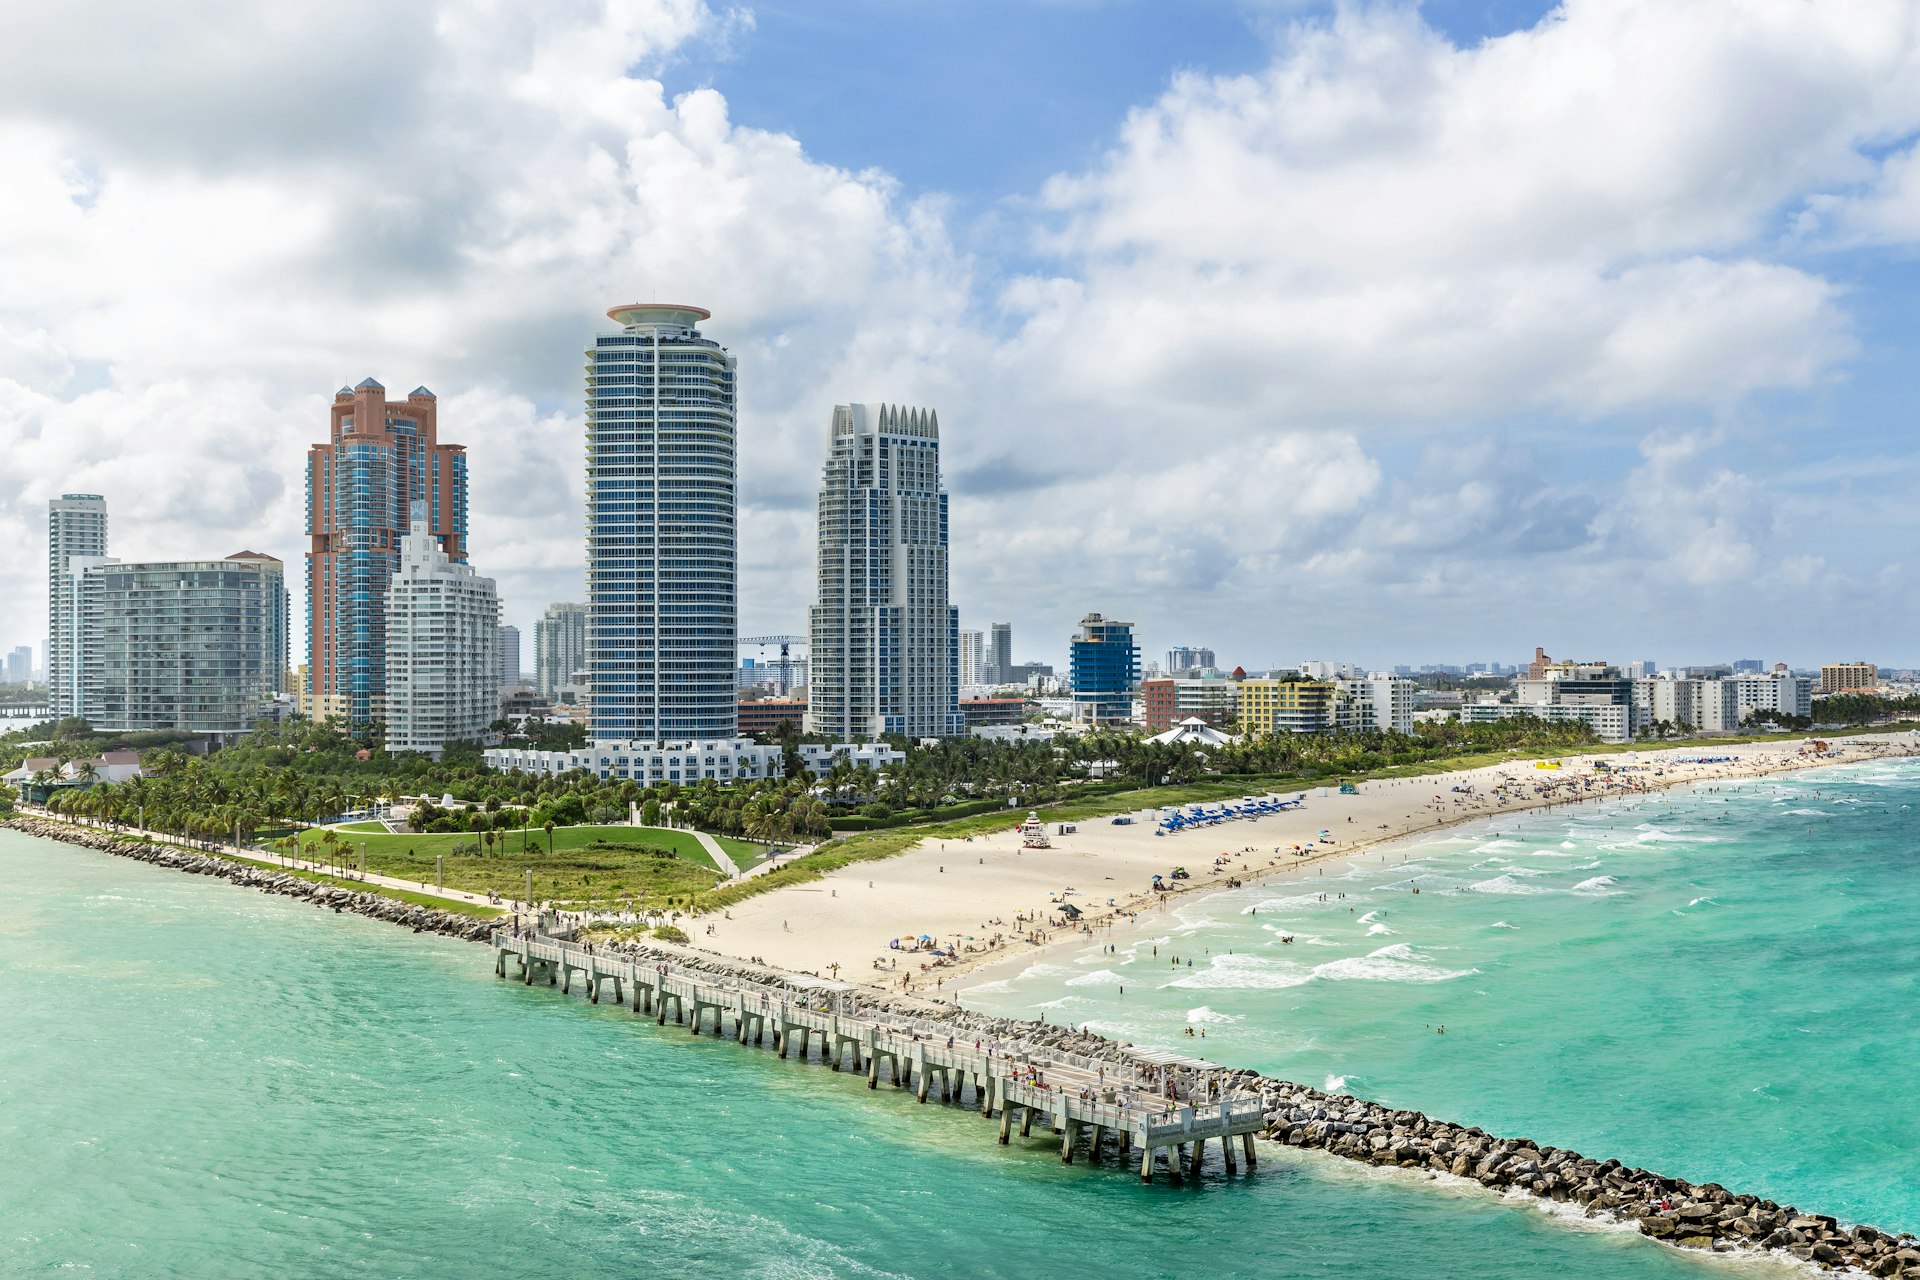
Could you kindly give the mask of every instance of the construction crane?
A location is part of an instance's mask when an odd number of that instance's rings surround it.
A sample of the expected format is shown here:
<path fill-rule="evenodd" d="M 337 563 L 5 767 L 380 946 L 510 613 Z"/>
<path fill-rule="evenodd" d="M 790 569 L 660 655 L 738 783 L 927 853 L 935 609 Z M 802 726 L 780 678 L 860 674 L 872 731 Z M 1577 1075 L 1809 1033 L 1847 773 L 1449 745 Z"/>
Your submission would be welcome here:
<path fill-rule="evenodd" d="M 763 667 L 765 646 L 776 643 L 779 647 L 779 663 L 772 669 L 776 672 L 772 686 L 780 696 L 785 697 L 789 694 L 793 685 L 793 666 L 789 650 L 794 645 L 809 645 L 808 637 L 795 635 L 740 636 L 737 643 L 742 646 L 753 644 L 760 646 Z"/>
<path fill-rule="evenodd" d="M 764 649 L 765 645 L 776 644 L 780 645 L 780 657 L 784 660 L 789 657 L 790 645 L 809 645 L 809 637 L 794 635 L 739 636 L 738 641 L 739 646 L 757 645 Z"/>

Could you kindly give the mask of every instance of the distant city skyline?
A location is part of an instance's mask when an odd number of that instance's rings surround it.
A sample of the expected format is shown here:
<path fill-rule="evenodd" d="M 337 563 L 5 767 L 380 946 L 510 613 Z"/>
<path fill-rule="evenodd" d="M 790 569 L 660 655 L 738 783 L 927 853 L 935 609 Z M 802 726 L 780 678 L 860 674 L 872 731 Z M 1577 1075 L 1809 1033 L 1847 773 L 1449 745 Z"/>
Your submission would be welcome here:
<path fill-rule="evenodd" d="M 1920 34 L 1892 10 L 1785 5 L 1770 22 L 1729 22 L 1719 3 L 1354 6 L 1037 6 L 1013 42 L 997 9 L 733 18 L 698 1 L 609 29 L 565 6 L 453 33 L 295 1 L 215 59 L 193 14 L 126 8 L 151 65 L 199 66 L 190 83 L 117 75 L 113 95 L 83 94 L 47 70 L 120 11 L 108 0 L 16 31 L 0 146 L 10 182 L 9 317 L 0 324 L 0 539 L 0 648 L 45 644 L 44 505 L 66 491 L 110 494 L 122 553 L 144 560 L 248 546 L 296 563 L 304 542 L 300 461 L 333 387 L 381 370 L 435 387 L 450 436 L 472 451 L 475 556 L 524 634 L 553 600 L 583 599 L 580 341 L 608 296 L 693 300 L 725 317 L 726 347 L 755 371 L 739 390 L 737 625 L 750 634 L 802 631 L 810 600 L 815 424 L 847 391 L 941 408 L 954 527 L 951 600 L 971 626 L 1010 621 L 1026 658 L 1065 664 L 1064 636 L 1089 607 L 1132 619 L 1148 655 L 1197 639 L 1249 669 L 1294 652 L 1367 665 L 1518 658 L 1528 646 L 1714 661 L 1762 646 L 1802 667 L 1861 652 L 1888 666 L 1920 666 L 1920 604 L 1906 588 L 1920 535 L 1909 501 L 1920 453 L 1905 426 L 1920 388 L 1919 131 Z M 355 51 L 329 92 L 355 106 L 314 130 L 308 69 L 334 50 Z M 809 85 L 860 75 L 859 101 L 791 92 L 800 66 Z M 1017 88 L 987 105 L 970 88 L 1006 76 Z M 375 205 L 343 174 L 380 172 Z M 1410 127 L 1382 133 L 1366 123 L 1382 108 Z M 1485 102 L 1527 102 L 1489 124 Z M 1797 109 L 1768 109 L 1787 80 Z"/>

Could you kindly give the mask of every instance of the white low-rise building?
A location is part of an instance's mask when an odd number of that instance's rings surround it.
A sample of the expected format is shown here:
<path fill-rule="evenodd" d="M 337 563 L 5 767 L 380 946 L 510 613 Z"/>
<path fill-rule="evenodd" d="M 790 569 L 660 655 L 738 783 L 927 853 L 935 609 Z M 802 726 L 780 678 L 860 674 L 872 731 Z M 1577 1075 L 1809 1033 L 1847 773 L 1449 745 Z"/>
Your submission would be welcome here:
<path fill-rule="evenodd" d="M 1411 733 L 1414 725 L 1414 712 L 1417 684 L 1412 679 L 1387 672 L 1376 672 L 1369 675 L 1335 679 L 1340 695 L 1337 707 L 1340 727 Z"/>
<path fill-rule="evenodd" d="M 708 779 L 724 784 L 785 777 L 785 748 L 741 738 L 678 742 L 602 741 L 571 751 L 549 751 L 509 747 L 486 750 L 482 756 L 489 768 L 551 776 L 582 770 L 604 779 L 630 780 L 644 786 L 674 783 L 685 785 Z M 809 772 L 823 773 L 841 759 L 857 767 L 863 764 L 877 770 L 904 760 L 904 753 L 884 744 L 803 744 L 797 748 Z"/>
<path fill-rule="evenodd" d="M 1625 703 L 1535 703 L 1505 702 L 1501 703 L 1469 703 L 1460 708 L 1460 718 L 1467 723 L 1493 723 L 1506 719 L 1529 716 L 1551 723 L 1584 723 L 1590 725 L 1600 742 L 1623 743 L 1629 741 L 1631 734 L 1631 706 Z"/>

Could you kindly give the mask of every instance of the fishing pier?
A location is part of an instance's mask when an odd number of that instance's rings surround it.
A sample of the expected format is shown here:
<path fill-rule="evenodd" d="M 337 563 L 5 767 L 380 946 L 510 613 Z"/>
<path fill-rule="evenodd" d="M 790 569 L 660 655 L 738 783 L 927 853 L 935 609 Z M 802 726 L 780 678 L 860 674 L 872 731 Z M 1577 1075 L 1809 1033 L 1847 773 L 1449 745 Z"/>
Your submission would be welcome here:
<path fill-rule="evenodd" d="M 1141 1181 L 1151 1182 L 1159 1159 L 1176 1178 L 1198 1176 L 1208 1144 L 1217 1140 L 1226 1171 L 1257 1165 L 1254 1135 L 1265 1128 L 1259 1097 L 1215 1096 L 1217 1065 L 1176 1054 L 1128 1049 L 1126 1063 L 1092 1059 L 1004 1036 L 988 1041 L 958 1038 L 951 1028 L 894 1011 L 861 1011 L 853 984 L 789 974 L 763 981 L 744 974 L 719 975 L 615 950 L 599 950 L 566 938 L 498 930 L 491 936 L 497 977 L 517 977 L 530 986 L 540 979 L 568 994 L 577 979 L 595 1004 L 606 994 L 635 1013 L 687 1025 L 692 1034 L 730 1035 L 739 1045 L 771 1048 L 778 1056 L 866 1074 L 869 1089 L 878 1089 L 882 1076 L 896 1089 L 913 1088 L 918 1101 L 972 1107 L 989 1120 L 997 1118 L 999 1143 L 1030 1137 L 1036 1119 L 1060 1140 L 1061 1161 L 1071 1165 L 1080 1151 L 1092 1162 L 1107 1154 L 1129 1165 L 1137 1153 Z"/>

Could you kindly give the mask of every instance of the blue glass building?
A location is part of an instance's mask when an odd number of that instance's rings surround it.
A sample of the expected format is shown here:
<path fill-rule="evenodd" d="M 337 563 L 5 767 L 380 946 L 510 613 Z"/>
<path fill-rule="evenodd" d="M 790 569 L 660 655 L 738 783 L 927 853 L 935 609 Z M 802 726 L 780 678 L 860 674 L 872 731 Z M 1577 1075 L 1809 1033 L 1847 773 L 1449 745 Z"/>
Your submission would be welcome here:
<path fill-rule="evenodd" d="M 1071 678 L 1076 720 L 1093 723 L 1124 722 L 1131 720 L 1133 698 L 1140 679 L 1140 652 L 1133 635 L 1132 624 L 1105 618 L 1097 612 L 1083 617 L 1078 634 L 1071 641 Z"/>

